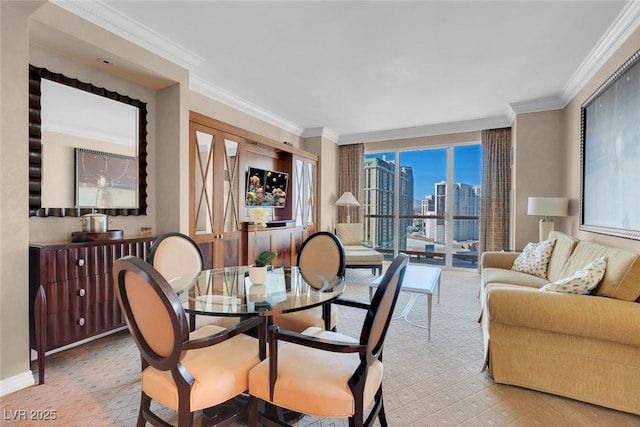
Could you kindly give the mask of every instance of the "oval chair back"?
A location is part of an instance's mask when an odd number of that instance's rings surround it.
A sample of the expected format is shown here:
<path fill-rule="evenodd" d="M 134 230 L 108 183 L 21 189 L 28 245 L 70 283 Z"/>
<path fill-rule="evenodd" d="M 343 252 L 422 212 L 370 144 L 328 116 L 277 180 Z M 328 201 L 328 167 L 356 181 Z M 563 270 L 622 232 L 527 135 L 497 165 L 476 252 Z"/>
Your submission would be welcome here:
<path fill-rule="evenodd" d="M 113 267 L 116 290 L 116 294 L 131 334 L 143 357 L 143 363 L 147 363 L 159 370 L 165 371 L 174 368 L 180 360 L 182 343 L 189 339 L 189 330 L 185 312 L 176 293 L 163 276 L 150 265 L 143 260 L 132 256 L 128 256 L 116 260 Z"/>
<path fill-rule="evenodd" d="M 168 280 L 176 277 L 201 271 L 204 269 L 204 258 L 200 248 L 195 241 L 188 236 L 178 232 L 170 232 L 162 235 L 157 238 L 152 245 L 148 256 L 147 261 Z"/>
<path fill-rule="evenodd" d="M 321 231 L 313 234 L 305 240 L 298 251 L 297 260 L 297 266 L 303 271 L 306 269 L 322 273 L 328 277 L 344 277 L 345 271 L 345 253 L 344 248 L 339 238 L 330 232 Z"/>
<path fill-rule="evenodd" d="M 318 289 L 322 288 L 327 280 L 332 281 L 344 277 L 346 265 L 344 248 L 339 238 L 332 233 L 321 231 L 313 234 L 306 239 L 299 248 L 296 262 L 306 283 Z M 328 330 L 335 329 L 338 317 L 334 304 L 326 304 L 321 307 L 316 307 L 296 312 L 287 313 L 273 317 L 273 322 L 284 329 L 300 332 L 311 326 L 321 326 Z M 318 275 L 312 273 L 321 273 Z"/>

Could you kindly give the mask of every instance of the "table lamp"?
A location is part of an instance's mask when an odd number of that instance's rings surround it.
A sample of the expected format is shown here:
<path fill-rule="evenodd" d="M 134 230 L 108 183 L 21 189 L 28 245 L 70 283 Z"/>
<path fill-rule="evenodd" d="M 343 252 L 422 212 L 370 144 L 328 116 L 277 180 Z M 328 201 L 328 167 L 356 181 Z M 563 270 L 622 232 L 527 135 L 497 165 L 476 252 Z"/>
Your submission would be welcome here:
<path fill-rule="evenodd" d="M 350 223 L 350 206 L 361 206 L 357 200 L 352 193 L 347 191 L 343 193 L 340 197 L 335 203 L 336 206 L 347 206 L 347 223 Z"/>
<path fill-rule="evenodd" d="M 539 222 L 539 241 L 541 242 L 547 239 L 550 232 L 554 230 L 554 221 L 548 218 L 550 216 L 557 216 L 559 217 L 568 215 L 568 198 L 560 197 L 528 197 L 528 215 L 542 215 L 543 217 Z"/>

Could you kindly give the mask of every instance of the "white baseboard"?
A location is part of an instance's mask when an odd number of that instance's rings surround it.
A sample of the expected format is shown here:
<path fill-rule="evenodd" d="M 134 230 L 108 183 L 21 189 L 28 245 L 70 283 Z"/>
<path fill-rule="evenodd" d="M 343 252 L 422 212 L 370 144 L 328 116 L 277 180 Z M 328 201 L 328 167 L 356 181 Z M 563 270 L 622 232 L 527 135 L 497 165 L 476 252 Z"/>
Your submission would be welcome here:
<path fill-rule="evenodd" d="M 0 382 L 0 397 L 7 395 L 14 392 L 31 386 L 35 384 L 35 379 L 33 374 L 31 370 L 25 372 L 1 381 Z"/>

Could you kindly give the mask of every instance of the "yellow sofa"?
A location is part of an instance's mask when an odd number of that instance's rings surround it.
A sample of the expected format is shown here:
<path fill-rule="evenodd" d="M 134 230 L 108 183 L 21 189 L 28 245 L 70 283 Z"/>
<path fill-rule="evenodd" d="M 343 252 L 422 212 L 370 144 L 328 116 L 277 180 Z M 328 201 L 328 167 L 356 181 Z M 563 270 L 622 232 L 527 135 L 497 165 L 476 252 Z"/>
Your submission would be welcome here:
<path fill-rule="evenodd" d="M 483 370 L 488 369 L 495 382 L 519 386 L 559 395 L 635 414 L 640 414 L 640 255 L 632 252 L 577 239 L 559 232 L 552 232 L 549 238 L 555 240 L 546 279 L 510 270 L 518 254 L 507 252 L 485 252 L 481 258 L 482 287 L 480 296 L 483 308 L 481 317 L 485 349 L 485 362 Z M 582 295 L 543 291 L 539 290 L 544 284 L 568 277 L 601 255 L 606 257 L 607 265 L 605 275 L 590 295 Z"/>

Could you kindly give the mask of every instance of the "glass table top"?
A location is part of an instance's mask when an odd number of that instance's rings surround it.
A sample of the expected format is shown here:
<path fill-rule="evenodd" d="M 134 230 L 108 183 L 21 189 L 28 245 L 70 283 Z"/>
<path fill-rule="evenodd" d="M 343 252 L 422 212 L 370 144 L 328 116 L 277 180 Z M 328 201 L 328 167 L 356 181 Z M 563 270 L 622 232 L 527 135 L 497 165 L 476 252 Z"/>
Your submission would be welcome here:
<path fill-rule="evenodd" d="M 259 315 L 264 316 L 296 311 L 322 305 L 333 301 L 343 294 L 346 286 L 343 278 L 326 273 L 293 267 L 272 268 L 267 273 L 264 283 L 258 284 L 252 283 L 249 277 L 249 265 L 207 270 L 188 276 L 182 276 L 169 280 L 169 284 L 175 289 L 186 312 L 192 314 L 223 316 Z"/>

